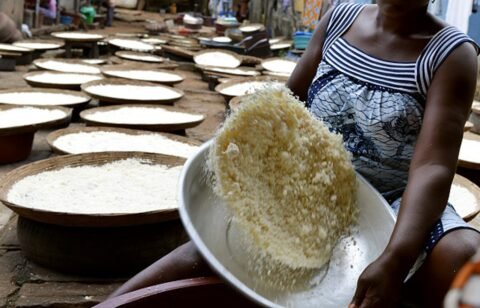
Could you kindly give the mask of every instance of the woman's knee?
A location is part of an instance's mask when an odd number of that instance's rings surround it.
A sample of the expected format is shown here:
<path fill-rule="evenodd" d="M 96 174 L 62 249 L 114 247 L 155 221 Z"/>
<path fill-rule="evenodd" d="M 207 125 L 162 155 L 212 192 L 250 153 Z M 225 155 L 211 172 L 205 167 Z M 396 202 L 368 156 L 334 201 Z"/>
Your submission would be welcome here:
<path fill-rule="evenodd" d="M 433 307 L 441 307 L 441 303 L 453 280 L 460 269 L 476 252 L 480 247 L 480 233 L 470 229 L 459 229 L 450 232 L 443 237 L 437 244 L 426 259 L 424 264 L 416 276 L 420 284 L 422 296 L 424 299 L 426 306 Z"/>

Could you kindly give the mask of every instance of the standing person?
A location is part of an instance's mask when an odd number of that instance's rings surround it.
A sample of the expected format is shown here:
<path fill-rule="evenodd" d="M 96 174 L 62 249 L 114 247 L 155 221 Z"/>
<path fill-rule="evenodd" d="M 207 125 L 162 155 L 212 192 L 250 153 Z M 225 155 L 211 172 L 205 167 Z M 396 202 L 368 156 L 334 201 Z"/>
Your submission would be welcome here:
<path fill-rule="evenodd" d="M 42 15 L 53 20 L 54 19 L 56 18 L 57 10 L 57 1 L 55 0 L 41 0 L 39 10 Z"/>
<path fill-rule="evenodd" d="M 378 0 L 376 5 L 342 4 L 328 12 L 320 22 L 305 53 L 297 65 L 287 84 L 293 92 L 306 103 L 311 112 L 333 131 L 342 134 L 346 148 L 352 153 L 354 166 L 387 199 L 398 216 L 394 230 L 386 249 L 360 276 L 351 306 L 364 308 L 397 307 L 401 296 L 415 295 L 425 307 L 441 307 L 443 299 L 458 269 L 473 256 L 480 245 L 480 234 L 465 223 L 448 202 L 449 190 L 455 173 L 458 154 L 463 135 L 463 129 L 471 106 L 476 85 L 478 46 L 459 30 L 437 19 L 426 11 L 430 0 Z M 206 271 L 205 265 L 191 243 L 180 247 L 122 286 L 114 295 L 158 282 L 190 277 Z"/>

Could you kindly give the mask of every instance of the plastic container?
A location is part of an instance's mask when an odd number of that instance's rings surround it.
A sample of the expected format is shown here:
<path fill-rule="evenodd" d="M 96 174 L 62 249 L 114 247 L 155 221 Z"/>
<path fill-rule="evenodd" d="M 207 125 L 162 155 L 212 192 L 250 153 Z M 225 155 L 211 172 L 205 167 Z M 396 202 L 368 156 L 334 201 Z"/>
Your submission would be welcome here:
<path fill-rule="evenodd" d="M 299 32 L 301 31 L 294 33 L 294 43 L 295 49 L 303 50 L 307 47 L 309 42 L 310 42 L 312 35 L 312 33 L 308 32 Z"/>
<path fill-rule="evenodd" d="M 71 25 L 73 21 L 73 18 L 70 16 L 62 15 L 60 18 L 60 23 L 66 25 Z"/>

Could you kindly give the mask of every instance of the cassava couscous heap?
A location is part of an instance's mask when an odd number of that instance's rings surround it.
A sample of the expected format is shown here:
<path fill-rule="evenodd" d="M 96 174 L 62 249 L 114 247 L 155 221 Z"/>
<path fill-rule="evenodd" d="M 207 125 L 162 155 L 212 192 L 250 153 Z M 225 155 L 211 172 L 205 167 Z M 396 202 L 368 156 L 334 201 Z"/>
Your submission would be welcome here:
<path fill-rule="evenodd" d="M 128 214 L 171 209 L 177 208 L 176 193 L 177 182 L 182 166 L 170 167 L 153 163 L 147 160 L 130 158 L 101 165 L 86 165 L 74 167 L 66 167 L 61 169 L 43 172 L 26 177 L 13 185 L 7 196 L 8 201 L 28 208 L 56 212 L 80 214 Z M 44 188 L 48 186 L 48 192 Z"/>
<path fill-rule="evenodd" d="M 232 215 L 232 219 L 245 235 L 251 247 L 254 271 L 258 273 L 261 279 L 283 288 L 293 285 L 296 279 L 312 269 L 319 269 L 329 261 L 333 249 L 339 238 L 348 233 L 357 216 L 356 197 L 356 178 L 350 155 L 343 146 L 342 136 L 330 133 L 325 125 L 313 117 L 302 104 L 284 87 L 273 86 L 260 91 L 247 98 L 238 111 L 228 118 L 211 148 L 208 165 L 214 175 L 214 190 L 225 202 Z"/>

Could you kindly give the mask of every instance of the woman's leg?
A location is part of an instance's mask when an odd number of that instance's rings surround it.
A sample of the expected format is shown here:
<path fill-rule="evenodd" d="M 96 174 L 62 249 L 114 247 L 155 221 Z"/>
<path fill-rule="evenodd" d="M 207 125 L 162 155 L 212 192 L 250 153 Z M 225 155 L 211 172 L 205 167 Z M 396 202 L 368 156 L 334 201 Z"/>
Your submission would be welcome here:
<path fill-rule="evenodd" d="M 407 290 L 409 297 L 414 297 L 422 301 L 424 307 L 433 307 L 437 308 L 443 306 L 443 300 L 452 282 L 459 270 L 475 253 L 480 247 L 480 234 L 474 230 L 468 229 L 458 229 L 450 232 L 443 236 L 433 249 L 426 259 L 424 264 L 408 283 Z"/>
<path fill-rule="evenodd" d="M 180 246 L 132 278 L 109 296 L 113 297 L 153 285 L 183 279 L 213 275 L 213 273 L 207 264 L 203 259 L 192 242 L 188 242 Z"/>

